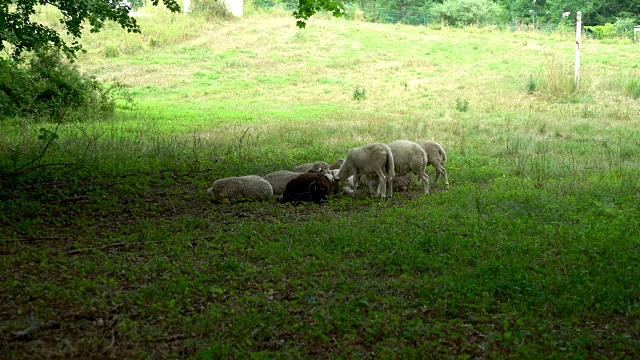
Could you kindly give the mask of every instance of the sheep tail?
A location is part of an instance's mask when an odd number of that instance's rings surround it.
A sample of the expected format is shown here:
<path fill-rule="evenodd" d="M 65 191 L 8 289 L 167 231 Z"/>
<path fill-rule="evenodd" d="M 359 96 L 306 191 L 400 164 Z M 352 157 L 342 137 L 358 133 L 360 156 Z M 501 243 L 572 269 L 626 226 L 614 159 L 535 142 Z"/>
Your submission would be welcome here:
<path fill-rule="evenodd" d="M 394 161 L 392 153 L 389 147 L 385 145 L 385 149 L 387 153 L 387 159 L 386 164 L 388 175 L 389 176 L 391 181 L 395 178 Z"/>
<path fill-rule="evenodd" d="M 440 165 L 442 165 L 442 166 L 446 163 L 447 159 L 447 156 L 444 150 L 440 148 L 441 149 L 438 149 L 440 157 Z"/>

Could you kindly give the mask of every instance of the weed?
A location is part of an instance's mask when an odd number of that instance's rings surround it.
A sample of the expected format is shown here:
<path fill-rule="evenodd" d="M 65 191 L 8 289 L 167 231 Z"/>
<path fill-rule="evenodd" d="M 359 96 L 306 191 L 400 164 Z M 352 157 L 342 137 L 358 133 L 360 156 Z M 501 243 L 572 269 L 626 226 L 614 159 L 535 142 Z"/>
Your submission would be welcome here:
<path fill-rule="evenodd" d="M 458 97 L 455 101 L 456 104 L 455 107 L 459 112 L 467 112 L 469 108 L 469 103 L 467 99 Z"/>
<path fill-rule="evenodd" d="M 527 84 L 527 91 L 529 95 L 533 95 L 537 88 L 537 84 L 535 80 L 532 75 L 530 75 L 529 80 Z"/>
<path fill-rule="evenodd" d="M 364 100 L 367 98 L 367 97 L 365 88 L 360 89 L 359 87 L 356 87 L 353 93 L 353 97 L 352 95 L 353 100 L 359 100 L 357 101 Z"/>
<path fill-rule="evenodd" d="M 636 78 L 630 78 L 632 79 L 628 79 L 626 83 L 625 88 L 627 94 L 634 99 L 636 99 L 640 98 L 640 79 Z"/>
<path fill-rule="evenodd" d="M 106 45 L 104 49 L 104 56 L 107 58 L 116 58 L 120 56 L 120 51 L 118 47 L 113 45 Z"/>

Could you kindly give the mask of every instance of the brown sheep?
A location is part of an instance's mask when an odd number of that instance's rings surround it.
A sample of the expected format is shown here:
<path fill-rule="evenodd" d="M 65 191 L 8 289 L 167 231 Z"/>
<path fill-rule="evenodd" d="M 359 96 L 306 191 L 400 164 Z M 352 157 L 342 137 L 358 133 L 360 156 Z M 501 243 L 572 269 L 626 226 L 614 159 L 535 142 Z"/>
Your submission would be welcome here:
<path fill-rule="evenodd" d="M 319 203 L 333 194 L 333 185 L 331 180 L 321 171 L 310 170 L 289 181 L 285 188 L 282 199 L 282 203 L 312 202 Z"/>

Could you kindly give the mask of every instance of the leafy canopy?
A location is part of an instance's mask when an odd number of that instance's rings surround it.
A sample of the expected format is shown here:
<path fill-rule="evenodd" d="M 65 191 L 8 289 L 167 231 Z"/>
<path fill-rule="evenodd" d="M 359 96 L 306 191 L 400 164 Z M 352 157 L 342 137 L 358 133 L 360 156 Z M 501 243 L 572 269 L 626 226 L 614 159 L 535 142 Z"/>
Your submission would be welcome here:
<path fill-rule="evenodd" d="M 341 1 L 323 0 L 299 0 L 298 8 L 294 10 L 293 15 L 297 20 L 297 27 L 304 28 L 308 19 L 317 12 L 324 11 L 330 12 L 335 17 L 341 17 L 346 11 L 345 5 Z"/>

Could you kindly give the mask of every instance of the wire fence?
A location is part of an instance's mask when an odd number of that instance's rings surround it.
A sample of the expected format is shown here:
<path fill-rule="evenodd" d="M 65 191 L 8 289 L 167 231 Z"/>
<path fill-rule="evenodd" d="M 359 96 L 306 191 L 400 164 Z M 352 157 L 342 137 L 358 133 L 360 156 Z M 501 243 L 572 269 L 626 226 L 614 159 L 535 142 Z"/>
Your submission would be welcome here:
<path fill-rule="evenodd" d="M 426 25 L 435 21 L 439 21 L 437 17 L 431 13 L 423 10 L 397 10 L 373 7 L 374 8 L 366 8 L 358 9 L 361 13 L 362 18 L 367 21 L 383 23 L 398 23 L 410 25 Z M 297 8 L 298 4 L 290 2 L 283 2 L 275 0 L 254 0 L 254 6 L 267 9 L 272 8 L 280 8 L 285 10 L 292 11 Z M 348 12 L 346 17 L 353 17 L 357 7 L 346 4 Z"/>
<path fill-rule="evenodd" d="M 434 13 L 425 8 L 403 9 L 392 9 L 375 6 L 371 6 L 359 7 L 346 2 L 347 13 L 344 15 L 348 18 L 352 18 L 357 17 L 366 21 L 379 23 L 402 24 L 418 26 L 426 26 L 430 24 L 441 24 L 441 19 Z M 512 20 L 499 24 L 494 25 L 501 29 L 513 32 L 524 31 L 531 31 L 550 34 L 551 33 L 563 33 L 572 34 L 575 30 L 573 23 L 564 19 L 560 22 L 546 21 L 537 21 L 533 24 L 532 19 L 520 18 L 513 14 Z M 283 9 L 287 11 L 292 11 L 296 9 L 298 5 L 298 1 L 276 0 L 254 0 L 254 6 L 266 9 L 277 8 Z M 586 28 L 585 35 L 588 38 L 599 38 Z M 633 38 L 634 33 L 628 37 Z"/>

